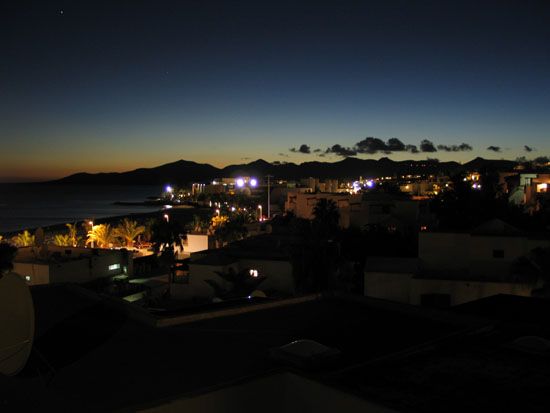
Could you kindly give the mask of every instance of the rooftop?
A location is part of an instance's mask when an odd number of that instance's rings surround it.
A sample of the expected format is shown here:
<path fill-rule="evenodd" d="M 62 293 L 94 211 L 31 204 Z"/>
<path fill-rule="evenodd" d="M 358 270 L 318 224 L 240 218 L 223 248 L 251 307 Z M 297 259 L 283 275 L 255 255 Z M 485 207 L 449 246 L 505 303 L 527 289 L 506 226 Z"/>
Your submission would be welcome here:
<path fill-rule="evenodd" d="M 480 315 L 489 315 L 500 321 L 489 328 L 481 329 L 474 333 L 460 335 L 455 338 L 429 347 L 419 348 L 415 352 L 398 355 L 362 365 L 331 377 L 333 382 L 366 396 L 373 401 L 401 411 L 424 412 L 462 412 L 515 411 L 530 412 L 547 411 L 549 404 L 546 384 L 550 382 L 550 357 L 522 350 L 512 345 L 518 338 L 535 335 L 547 339 L 550 335 L 546 320 L 536 316 L 536 312 L 543 307 L 548 310 L 549 303 L 522 297 L 496 296 L 457 307 L 458 312 Z M 507 316 L 518 312 L 522 314 L 521 319 L 512 320 Z M 502 309 L 507 309 L 503 315 L 495 314 Z"/>
<path fill-rule="evenodd" d="M 66 262 L 90 258 L 90 257 L 111 254 L 119 254 L 123 250 L 96 249 L 77 247 L 58 247 L 49 245 L 45 248 L 33 247 L 23 247 L 18 249 L 14 262 L 19 263 L 41 263 L 46 264 L 52 262 L 58 263 L 61 262 Z"/>
<path fill-rule="evenodd" d="M 59 285 L 33 289 L 37 318 L 37 335 L 34 346 L 35 350 L 21 377 L 0 379 L 2 409 L 55 409 L 61 411 L 90 411 L 119 409 L 198 391 L 214 385 L 265 373 L 282 367 L 268 358 L 269 350 L 298 339 L 310 339 L 342 351 L 337 368 L 346 368 L 431 340 L 440 338 L 464 328 L 465 322 L 461 315 L 436 316 L 432 313 L 410 307 L 361 298 L 357 299 L 333 298 L 192 323 L 170 328 L 154 329 L 128 319 L 113 310 L 100 298 L 76 295 L 72 287 Z"/>
<path fill-rule="evenodd" d="M 290 252 L 291 238 L 280 235 L 270 234 L 263 234 L 234 242 L 223 248 L 203 251 L 200 251 L 197 258 L 192 259 L 192 264 L 213 265 L 227 265 L 236 261 L 241 258 L 273 260 L 288 260 L 290 256 Z"/>

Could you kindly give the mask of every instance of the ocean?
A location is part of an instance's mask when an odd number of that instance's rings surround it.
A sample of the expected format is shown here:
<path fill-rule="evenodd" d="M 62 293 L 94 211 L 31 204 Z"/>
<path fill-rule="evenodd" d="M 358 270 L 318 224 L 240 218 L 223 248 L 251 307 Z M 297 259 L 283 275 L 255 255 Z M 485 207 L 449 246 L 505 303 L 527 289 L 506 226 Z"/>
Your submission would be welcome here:
<path fill-rule="evenodd" d="M 159 210 L 159 206 L 121 205 L 113 205 L 115 201 L 132 202 L 142 202 L 149 196 L 158 196 L 162 190 L 162 186 L 100 186 L 29 184 L 0 184 L 0 234 L 23 229 L 56 224 L 73 222 L 86 219 L 93 219 L 124 214 L 149 212 Z"/>

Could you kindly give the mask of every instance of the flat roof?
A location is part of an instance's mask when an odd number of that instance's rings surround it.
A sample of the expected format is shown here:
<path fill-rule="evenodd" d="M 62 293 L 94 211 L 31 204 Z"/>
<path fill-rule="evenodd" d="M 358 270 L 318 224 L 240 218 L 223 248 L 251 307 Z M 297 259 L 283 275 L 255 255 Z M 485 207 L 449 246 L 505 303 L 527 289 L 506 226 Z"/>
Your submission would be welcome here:
<path fill-rule="evenodd" d="M 40 254 L 40 247 L 19 247 L 14 260 L 15 263 L 38 263 L 65 262 L 86 259 L 95 256 L 117 255 L 122 253 L 123 249 L 108 249 L 76 247 L 69 247 L 47 246 L 44 254 Z M 70 251 L 69 255 L 66 251 Z"/>
<path fill-rule="evenodd" d="M 196 259 L 192 259 L 189 264 L 192 265 L 203 265 L 218 266 L 222 266 L 229 265 L 238 261 L 236 258 L 231 257 L 224 253 L 219 251 L 214 250 L 210 253 L 206 254 L 206 255 Z"/>
<path fill-rule="evenodd" d="M 456 317 L 430 318 L 422 309 L 362 298 L 355 300 L 334 298 L 187 324 L 170 328 L 154 329 L 131 320 L 107 306 L 104 301 L 76 294 L 69 286 L 58 285 L 32 290 L 37 314 L 37 337 L 34 344 L 36 350 L 21 377 L 0 379 L 3 409 L 31 410 L 36 409 L 66 411 L 109 411 L 161 400 L 245 377 L 262 374 L 281 367 L 268 357 L 270 349 L 300 339 L 311 339 L 342 351 L 339 367 L 344 368 L 447 335 L 464 327 Z"/>
<path fill-rule="evenodd" d="M 475 334 L 457 336 L 454 340 L 447 340 L 413 352 L 370 363 L 331 377 L 332 383 L 359 393 L 370 400 L 400 411 L 423 412 L 478 412 L 501 411 L 536 412 L 547 411 L 549 407 L 548 388 L 550 381 L 550 357 L 528 353 L 513 348 L 509 345 L 519 337 L 533 334 L 532 330 L 515 330 L 502 325 L 489 330 L 479 331 Z"/>

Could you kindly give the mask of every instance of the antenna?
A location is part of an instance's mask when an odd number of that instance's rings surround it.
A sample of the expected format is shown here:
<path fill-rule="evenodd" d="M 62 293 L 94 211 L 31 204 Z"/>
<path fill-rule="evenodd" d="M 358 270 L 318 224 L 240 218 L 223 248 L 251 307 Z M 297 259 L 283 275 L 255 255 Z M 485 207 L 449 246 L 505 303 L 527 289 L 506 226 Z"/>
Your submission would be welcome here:
<path fill-rule="evenodd" d="M 268 197 L 267 207 L 268 207 L 267 215 L 268 221 L 270 218 L 270 178 L 274 177 L 272 176 L 274 175 L 266 175 L 268 181 L 267 182 L 268 190 L 267 188 L 268 194 L 267 193 Z"/>
<path fill-rule="evenodd" d="M 21 371 L 25 365 L 31 352 L 35 326 L 34 311 L 33 303 L 29 288 L 20 276 L 14 273 L 6 273 L 0 279 L 0 374 L 12 376 Z"/>

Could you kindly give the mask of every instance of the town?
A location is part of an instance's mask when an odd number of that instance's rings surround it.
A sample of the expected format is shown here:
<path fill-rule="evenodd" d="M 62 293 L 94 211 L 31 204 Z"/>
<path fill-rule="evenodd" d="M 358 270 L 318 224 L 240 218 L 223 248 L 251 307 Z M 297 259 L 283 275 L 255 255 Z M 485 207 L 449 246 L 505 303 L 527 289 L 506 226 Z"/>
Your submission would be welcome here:
<path fill-rule="evenodd" d="M 26 230 L 2 240 L 4 268 L 10 267 L 38 296 L 36 318 L 42 318 L 40 300 L 48 301 L 52 295 L 65 294 L 64 301 L 93 297 L 115 313 L 156 329 L 188 324 L 194 320 L 215 319 L 296 305 L 333 296 L 348 303 L 362 299 L 441 310 L 450 309 L 496 297 L 549 297 L 548 260 L 550 248 L 549 164 L 518 163 L 512 170 L 468 170 L 453 176 L 437 175 L 361 176 L 354 180 L 306 178 L 293 181 L 261 176 L 222 177 L 208 182 L 192 183 L 186 187 L 165 186 L 156 201 L 164 206 L 160 212 L 106 222 L 88 221 L 66 224 L 66 229 L 59 232 L 38 228 L 32 233 Z"/>
<path fill-rule="evenodd" d="M 1 9 L 0 148 L 0 412 L 288 413 L 377 413 L 548 412 L 550 376 L 550 81 L 550 3 L 538 0 L 306 1 L 193 0 L 81 1 L 30 0 L 3 2 Z"/>

